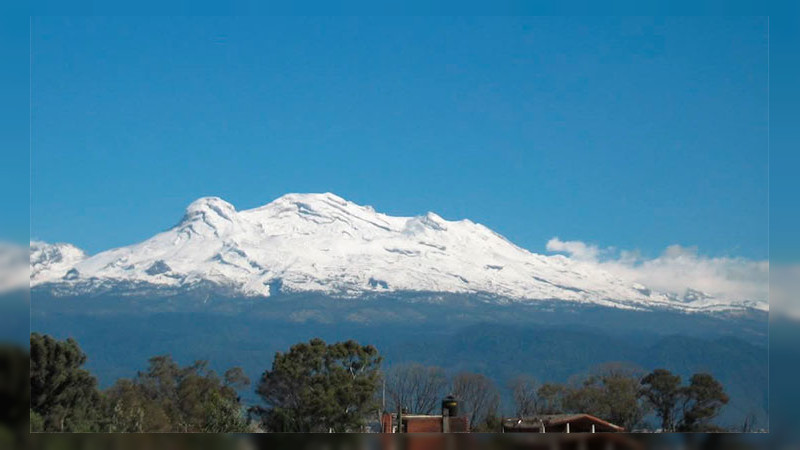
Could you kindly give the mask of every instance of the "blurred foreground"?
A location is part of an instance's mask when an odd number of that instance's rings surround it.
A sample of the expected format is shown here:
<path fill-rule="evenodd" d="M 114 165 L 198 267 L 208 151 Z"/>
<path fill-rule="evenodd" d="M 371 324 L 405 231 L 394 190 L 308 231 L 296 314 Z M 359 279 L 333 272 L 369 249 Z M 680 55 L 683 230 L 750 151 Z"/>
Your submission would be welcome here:
<path fill-rule="evenodd" d="M 394 450 L 441 449 L 477 450 L 482 449 L 623 449 L 674 449 L 699 450 L 730 449 L 735 450 L 777 448 L 771 446 L 767 435 L 743 436 L 731 434 L 639 435 L 615 435 L 623 438 L 609 445 L 609 441 L 603 439 L 602 444 L 591 441 L 580 444 L 582 435 L 510 435 L 506 434 L 432 435 L 369 435 L 313 434 L 211 435 L 162 435 L 33 435 L 28 448 L 47 450 L 83 450 L 116 449 L 123 450 L 168 449 L 181 450 L 209 449 L 239 449 L 243 450 L 267 448 L 272 449 L 290 448 L 294 450 L 363 450 L 379 449 Z"/>

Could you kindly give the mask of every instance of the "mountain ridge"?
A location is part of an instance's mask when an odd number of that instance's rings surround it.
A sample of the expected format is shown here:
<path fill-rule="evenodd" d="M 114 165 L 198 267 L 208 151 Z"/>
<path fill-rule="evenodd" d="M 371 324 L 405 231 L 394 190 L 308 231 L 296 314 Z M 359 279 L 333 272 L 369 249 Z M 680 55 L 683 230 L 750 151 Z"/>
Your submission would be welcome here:
<path fill-rule="evenodd" d="M 65 293 L 90 293 L 128 286 L 131 293 L 144 286 L 156 289 L 190 289 L 209 286 L 233 296 L 270 297 L 279 292 L 321 292 L 337 298 L 352 298 L 377 293 L 414 291 L 488 295 L 512 301 L 560 300 L 629 309 L 668 308 L 689 311 L 711 311 L 754 308 L 767 309 L 765 302 L 719 299 L 692 290 L 681 297 L 673 293 L 658 293 L 644 286 L 621 279 L 590 264 L 560 255 L 540 255 L 523 249 L 487 227 L 466 219 L 451 222 L 432 212 L 412 217 L 389 216 L 330 193 L 318 194 L 286 194 L 265 205 L 240 211 L 220 197 L 202 197 L 189 204 L 177 225 L 137 244 L 112 249 L 90 256 L 70 244 L 31 243 L 31 287 Z"/>

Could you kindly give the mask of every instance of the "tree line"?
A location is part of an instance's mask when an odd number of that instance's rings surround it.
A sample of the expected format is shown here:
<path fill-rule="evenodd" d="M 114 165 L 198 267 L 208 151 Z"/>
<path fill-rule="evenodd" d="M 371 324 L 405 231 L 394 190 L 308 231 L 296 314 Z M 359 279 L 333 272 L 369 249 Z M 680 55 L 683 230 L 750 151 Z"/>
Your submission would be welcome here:
<path fill-rule="evenodd" d="M 156 432 L 165 431 L 200 432 L 247 431 L 247 424 L 241 413 L 241 403 L 236 390 L 250 383 L 240 368 L 231 368 L 221 376 L 208 368 L 207 362 L 201 360 L 183 368 L 167 355 L 150 358 L 147 369 L 139 372 L 131 379 L 120 379 L 107 390 L 99 390 L 96 378 L 83 368 L 87 358 L 74 339 L 59 341 L 49 336 L 32 333 L 30 341 L 30 431 L 106 432 Z"/>
<path fill-rule="evenodd" d="M 182 367 L 167 354 L 150 358 L 146 369 L 129 378 L 119 379 L 108 389 L 99 389 L 96 378 L 83 367 L 88 359 L 74 339 L 59 340 L 32 332 L 30 351 L 30 431 L 185 432 L 331 432 L 368 431 L 369 425 L 377 422 L 380 411 L 437 414 L 443 397 L 452 393 L 459 401 L 459 410 L 468 417 L 473 431 L 500 431 L 502 413 L 500 390 L 490 378 L 482 374 L 462 372 L 450 376 L 444 368 L 413 363 L 399 364 L 382 371 L 383 359 L 375 347 L 350 340 L 329 344 L 318 338 L 292 346 L 288 351 L 275 353 L 272 366 L 264 372 L 253 388 L 262 403 L 247 407 L 238 394 L 252 384 L 239 366 L 218 374 L 203 360 Z M 647 373 L 635 367 L 616 363 L 604 365 L 564 383 L 541 383 L 526 374 L 514 378 L 507 387 L 513 400 L 513 414 L 520 417 L 567 413 L 588 413 L 631 430 L 645 426 L 646 417 L 657 417 L 662 431 L 718 431 L 713 421 L 728 400 L 722 385 L 709 374 L 695 373 L 685 385 L 679 376 L 661 368 Z"/>
<path fill-rule="evenodd" d="M 621 426 L 628 430 L 641 429 L 646 426 L 645 419 L 651 415 L 658 417 L 661 431 L 722 431 L 712 422 L 729 400 L 722 385 L 708 373 L 695 373 L 684 386 L 680 376 L 661 368 L 648 373 L 637 367 L 622 363 L 608 363 L 595 368 L 587 374 L 576 376 L 566 383 L 541 383 L 532 376 L 522 375 L 513 378 L 508 385 L 513 401 L 513 415 L 520 418 L 569 413 L 587 413 Z M 435 411 L 442 396 L 449 392 L 458 398 L 474 429 L 478 431 L 498 431 L 500 426 L 500 391 L 493 381 L 484 375 L 464 372 L 457 374 L 450 381 L 444 369 L 412 363 L 389 368 L 386 376 L 392 411 L 400 408 L 420 414 L 429 414 Z"/>

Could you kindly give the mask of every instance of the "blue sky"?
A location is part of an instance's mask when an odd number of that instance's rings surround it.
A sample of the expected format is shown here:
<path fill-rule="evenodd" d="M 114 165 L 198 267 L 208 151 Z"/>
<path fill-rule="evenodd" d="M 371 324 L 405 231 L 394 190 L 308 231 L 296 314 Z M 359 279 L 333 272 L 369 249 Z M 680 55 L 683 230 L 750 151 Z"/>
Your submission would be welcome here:
<path fill-rule="evenodd" d="M 355 19 L 97 19 L 34 18 L 32 34 L 32 73 L 31 238 L 71 242 L 93 252 L 142 240 L 177 223 L 186 205 L 199 196 L 219 195 L 241 209 L 259 206 L 287 192 L 330 192 L 394 215 L 416 215 L 432 210 L 449 219 L 469 218 L 487 225 L 522 246 L 540 252 L 552 236 L 656 254 L 669 245 L 697 246 L 703 254 L 767 258 L 768 211 L 767 21 L 763 18 L 626 19 L 501 18 Z"/>
<path fill-rule="evenodd" d="M 0 241 L 8 241 L 26 244 L 29 238 L 29 91 L 29 47 L 28 42 L 29 32 L 28 21 L 0 13 L 0 61 L 4 62 L 3 68 L 0 72 L 0 100 L 4 106 L 0 110 L 0 145 L 2 149 L 0 161 L 0 191 L 3 195 L 2 207 L 0 215 Z"/>

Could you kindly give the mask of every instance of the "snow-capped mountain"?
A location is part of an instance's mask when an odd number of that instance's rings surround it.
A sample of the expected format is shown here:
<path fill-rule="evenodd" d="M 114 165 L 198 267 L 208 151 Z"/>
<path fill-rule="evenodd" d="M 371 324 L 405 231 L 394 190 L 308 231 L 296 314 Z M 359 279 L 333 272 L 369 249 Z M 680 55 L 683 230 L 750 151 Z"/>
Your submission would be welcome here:
<path fill-rule="evenodd" d="M 178 289 L 212 286 L 236 296 L 268 297 L 279 292 L 320 292 L 336 297 L 357 297 L 374 293 L 415 292 L 477 294 L 504 301 L 560 300 L 626 308 L 673 308 L 691 311 L 723 310 L 750 307 L 766 310 L 766 303 L 734 302 L 696 294 L 679 299 L 621 279 L 593 265 L 559 255 L 549 256 L 532 253 L 515 245 L 483 225 L 466 220 L 448 221 L 433 213 L 415 217 L 394 217 L 329 194 L 287 194 L 264 206 L 241 211 L 218 197 L 203 197 L 190 204 L 178 225 L 141 243 L 89 256 L 70 244 L 31 243 L 31 286 L 66 293 L 89 293 L 117 288 Z"/>
<path fill-rule="evenodd" d="M 76 264 L 84 260 L 88 257 L 84 251 L 70 244 L 61 243 L 57 244 L 51 244 L 35 241 L 30 242 L 30 276 L 32 285 L 42 277 L 50 277 L 54 274 L 64 274 Z"/>

